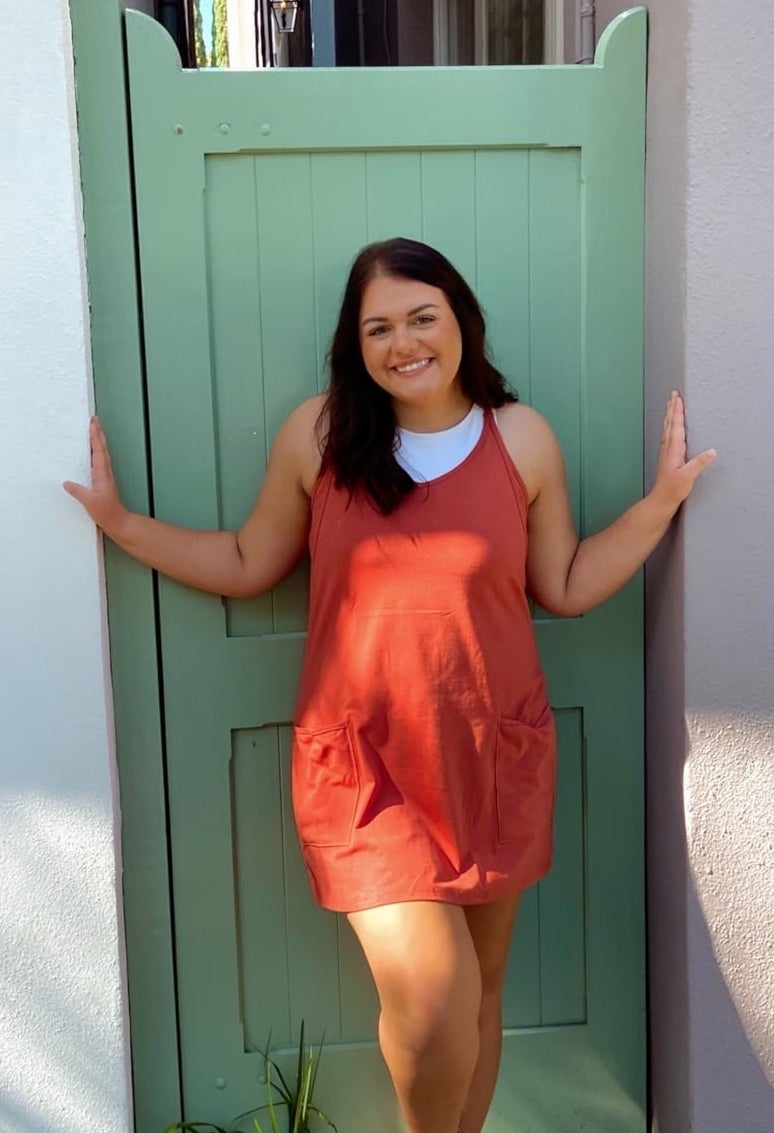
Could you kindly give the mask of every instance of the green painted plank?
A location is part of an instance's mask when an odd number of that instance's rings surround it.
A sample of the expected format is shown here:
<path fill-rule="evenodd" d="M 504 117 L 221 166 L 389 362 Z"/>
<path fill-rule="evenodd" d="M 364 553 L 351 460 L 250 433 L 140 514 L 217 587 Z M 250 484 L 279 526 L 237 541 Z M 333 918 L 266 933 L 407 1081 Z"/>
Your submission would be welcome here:
<path fill-rule="evenodd" d="M 549 420 L 557 435 L 564 456 L 575 526 L 580 522 L 580 422 L 587 406 L 582 402 L 580 378 L 581 338 L 581 215 L 579 154 L 577 150 L 531 152 L 529 165 L 531 341 L 531 404 Z"/>
<path fill-rule="evenodd" d="M 642 399 L 643 209 L 629 206 L 644 199 L 645 12 L 641 9 L 609 27 L 598 49 L 601 82 L 595 92 L 594 129 L 583 156 L 585 195 L 586 324 L 585 328 L 584 509 L 590 531 L 605 523 L 641 494 Z M 642 842 L 644 837 L 642 767 L 642 655 L 636 644 L 642 622 L 642 581 L 640 576 L 596 614 L 596 630 L 606 647 L 600 661 L 605 683 L 586 707 L 588 758 L 589 980 L 589 1018 L 596 1045 L 631 1096 L 644 1105 L 645 1082 L 638 1068 L 645 1060 L 645 1029 L 632 1027 L 628 1051 L 622 1050 L 620 1018 L 645 1019 L 645 976 Z M 604 319 L 599 305 L 591 301 L 601 285 L 610 293 Z M 616 162 L 616 178 L 595 177 L 593 171 Z"/>
<path fill-rule="evenodd" d="M 290 779 L 290 729 L 282 729 L 280 733 L 283 747 L 282 807 L 286 869 L 287 933 L 288 962 L 290 974 L 290 1000 L 291 1034 L 297 1034 L 303 1017 L 309 1030 L 310 1039 L 319 1040 L 326 1028 L 335 1035 L 340 1027 L 340 990 L 338 978 L 338 932 L 336 915 L 320 908 L 313 902 L 298 842 L 293 818 L 289 787 Z"/>
<path fill-rule="evenodd" d="M 508 957 L 506 979 L 503 995 L 503 1026 L 506 1031 L 518 1028 L 539 1026 L 541 1021 L 540 1002 L 540 943 L 539 886 L 532 886 L 521 896 L 514 935 Z"/>
<path fill-rule="evenodd" d="M 493 360 L 523 401 L 531 401 L 530 376 L 529 203 L 529 151 L 476 151 L 476 233 L 477 267 L 476 292 L 484 310 L 490 344 L 497 344 Z"/>
<path fill-rule="evenodd" d="M 295 406 L 317 391 L 317 348 L 312 246 L 313 242 L 310 190 L 311 172 L 309 155 L 268 155 L 255 161 L 255 186 L 258 232 L 265 430 L 270 444 L 282 423 Z M 307 613 L 308 572 L 303 567 L 280 584 L 272 595 L 275 632 L 290 632 L 305 628 Z"/>
<path fill-rule="evenodd" d="M 644 200 L 645 10 L 639 8 L 626 20 L 619 18 L 608 28 L 597 53 L 604 65 L 594 103 L 595 130 L 589 138 L 583 160 L 586 222 L 585 247 L 586 274 L 585 387 L 589 398 L 584 421 L 584 480 L 589 526 L 600 527 L 642 493 L 642 389 L 644 274 L 644 211 L 631 209 L 630 202 Z M 606 180 L 590 173 L 594 166 L 605 168 L 615 161 L 617 176 Z M 604 313 L 591 299 L 602 286 L 608 298 Z M 598 437 L 606 436 L 604 462 L 598 448 Z M 622 129 L 624 112 L 631 122 L 631 129 Z M 616 476 L 609 476 L 610 466 L 616 468 Z"/>
<path fill-rule="evenodd" d="M 212 352 L 204 200 L 205 158 L 181 124 L 181 133 L 174 132 L 179 113 L 168 123 L 160 111 L 160 93 L 152 57 L 130 67 L 135 182 L 137 199 L 138 237 L 144 319 L 144 341 L 153 468 L 155 510 L 158 517 L 193 527 L 212 529 L 218 526 L 219 508 L 215 439 L 212 423 Z M 175 54 L 168 37 L 154 21 L 131 10 L 125 14 L 129 42 L 135 20 L 149 26 L 154 40 L 160 40 L 164 56 Z M 185 428 L 180 428 L 181 406 L 185 406 Z M 194 190 L 180 194 L 182 183 Z"/>
<path fill-rule="evenodd" d="M 246 1050 L 263 1048 L 270 1030 L 276 1043 L 287 1046 L 291 1040 L 287 1010 L 289 977 L 285 941 L 285 911 L 282 818 L 279 806 L 281 765 L 279 743 L 276 728 L 237 731 L 233 735 L 232 786 L 233 830 L 239 946 L 240 997 Z"/>
<path fill-rule="evenodd" d="M 442 250 L 467 280 L 474 282 L 477 276 L 476 234 L 476 168 L 474 150 L 462 151 L 426 152 L 421 155 L 422 212 L 422 234 L 425 242 Z"/>
<path fill-rule="evenodd" d="M 180 1113 L 179 1077 L 165 807 L 165 790 L 152 575 L 107 543 L 105 563 L 121 817 L 121 857 L 130 1009 L 134 1113 L 137 1133 L 156 1131 Z M 147 512 L 149 497 L 140 329 L 121 19 L 119 5 L 101 0 L 70 0 L 91 326 L 91 348 L 97 407 L 107 433 L 123 497 L 128 505 Z"/>
<path fill-rule="evenodd" d="M 222 663 L 228 668 L 227 683 L 231 727 L 261 726 L 269 723 L 286 723 L 292 719 L 297 681 L 303 654 L 305 635 L 298 633 L 288 633 L 251 638 L 241 637 L 229 639 Z"/>
<path fill-rule="evenodd" d="M 216 435 L 220 525 L 234 531 L 240 527 L 254 504 L 268 457 L 267 442 L 264 429 L 263 372 L 258 267 L 259 256 L 253 159 L 245 155 L 227 159 L 213 158 L 206 160 L 204 203 L 209 302 L 211 326 L 211 375 Z M 228 635 L 245 635 L 268 632 L 273 628 L 272 597 L 265 594 L 250 601 L 226 600 Z"/>
<path fill-rule="evenodd" d="M 327 387 L 327 371 L 324 363 L 338 316 L 340 304 L 352 260 L 369 239 L 367 219 L 366 158 L 364 153 L 313 154 L 311 193 L 313 216 L 313 228 L 318 371 L 318 390 Z"/>
<path fill-rule="evenodd" d="M 226 1048 L 239 1021 L 236 1012 L 239 1001 L 238 962 L 234 899 L 234 859 L 231 780 L 231 737 L 227 713 L 226 672 L 210 651 L 192 648 L 190 633 L 176 636 L 169 632 L 170 624 L 196 625 L 206 632 L 224 621 L 218 600 L 166 582 L 162 589 L 162 635 L 164 650 L 170 833 L 172 848 L 177 970 L 179 985 L 197 987 L 196 997 L 182 996 L 179 1002 L 184 1082 L 209 1079 L 208 1063 L 194 1039 L 201 1026 L 206 1026 L 215 1049 Z M 218 1007 L 227 1002 L 232 1010 L 227 1018 Z M 202 690 L 193 698 L 192 689 Z M 178 867 L 185 860 L 186 870 Z"/>
<path fill-rule="evenodd" d="M 368 152 L 366 157 L 367 205 L 368 242 L 388 239 L 398 236 L 422 240 L 422 209 L 421 154 L 412 152 L 392 153 Z"/>
<path fill-rule="evenodd" d="M 271 441 L 285 418 L 300 401 L 316 392 L 317 353 L 314 282 L 312 266 L 313 237 L 310 192 L 310 159 L 308 154 L 276 155 L 256 159 L 256 193 L 260 255 L 260 288 L 266 423 L 267 434 Z"/>
<path fill-rule="evenodd" d="M 581 710 L 565 710 L 556 714 L 559 755 L 555 827 L 554 863 L 550 875 L 540 883 L 540 976 L 541 1022 L 545 1024 L 583 1023 L 586 1019 L 585 955 L 585 859 L 584 820 L 585 798 L 584 745 Z"/>

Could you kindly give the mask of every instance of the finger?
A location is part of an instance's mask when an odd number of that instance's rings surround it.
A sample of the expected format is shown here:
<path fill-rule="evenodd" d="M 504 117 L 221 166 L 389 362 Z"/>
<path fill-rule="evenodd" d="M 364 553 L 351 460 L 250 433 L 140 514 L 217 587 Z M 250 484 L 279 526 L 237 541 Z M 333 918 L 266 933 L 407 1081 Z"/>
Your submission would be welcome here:
<path fill-rule="evenodd" d="M 661 450 L 665 449 L 667 445 L 671 430 L 671 426 L 674 412 L 675 401 L 677 396 L 676 391 L 673 390 L 668 400 L 663 422 L 661 440 Z"/>
<path fill-rule="evenodd" d="M 686 439 L 685 418 L 683 401 L 679 394 L 675 394 L 673 401 L 669 436 L 668 441 L 669 457 L 679 464 L 685 463 Z"/>
<path fill-rule="evenodd" d="M 665 446 L 669 430 L 669 426 L 673 395 L 671 395 L 668 401 L 663 420 L 661 438 L 661 449 L 663 450 Z"/>
<path fill-rule="evenodd" d="M 79 484 L 74 482 L 67 481 L 62 484 L 63 489 L 71 496 L 76 499 L 79 503 L 84 504 L 87 490 L 85 486 Z"/>
<path fill-rule="evenodd" d="M 112 480 L 113 476 L 109 454 L 105 438 L 98 423 L 93 421 L 90 433 L 92 476 L 94 483 Z"/>
<path fill-rule="evenodd" d="M 111 477 L 114 478 L 114 476 L 110 451 L 104 431 L 98 417 L 97 419 L 97 427 L 104 451 L 107 467 Z"/>
<path fill-rule="evenodd" d="M 717 451 L 713 449 L 709 449 L 697 455 L 687 462 L 685 466 L 685 471 L 689 473 L 694 482 L 717 458 Z"/>

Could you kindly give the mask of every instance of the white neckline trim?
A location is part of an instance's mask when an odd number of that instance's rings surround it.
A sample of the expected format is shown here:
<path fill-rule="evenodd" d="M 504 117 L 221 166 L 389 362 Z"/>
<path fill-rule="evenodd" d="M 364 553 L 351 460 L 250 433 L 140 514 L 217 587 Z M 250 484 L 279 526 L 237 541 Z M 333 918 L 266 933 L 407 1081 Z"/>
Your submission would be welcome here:
<path fill-rule="evenodd" d="M 418 433 L 398 427 L 395 455 L 398 462 L 416 483 L 426 483 L 443 476 L 465 461 L 478 443 L 484 429 L 484 410 L 479 406 L 473 405 L 467 415 L 457 424 L 446 429 L 428 433 Z"/>

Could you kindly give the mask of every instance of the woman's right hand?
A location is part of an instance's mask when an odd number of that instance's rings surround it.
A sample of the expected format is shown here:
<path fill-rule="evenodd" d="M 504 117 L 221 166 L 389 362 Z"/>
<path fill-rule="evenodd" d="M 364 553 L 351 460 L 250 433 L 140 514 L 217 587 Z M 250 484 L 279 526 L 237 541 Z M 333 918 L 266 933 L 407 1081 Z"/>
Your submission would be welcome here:
<path fill-rule="evenodd" d="M 107 443 L 98 418 L 95 414 L 90 420 L 89 435 L 91 450 L 91 487 L 67 480 L 63 485 L 64 490 L 81 504 L 98 527 L 108 535 L 114 535 L 124 523 L 128 513 L 119 496 L 113 472 Z"/>
<path fill-rule="evenodd" d="M 176 525 L 127 509 L 121 501 L 114 478 L 107 444 L 97 417 L 90 421 L 91 463 L 91 487 L 67 481 L 62 487 L 81 504 L 95 523 L 120 548 L 142 564 L 188 586 L 228 597 L 249 597 L 266 592 L 289 573 L 307 549 L 311 512 L 310 496 L 319 470 L 320 456 L 316 428 L 323 398 L 319 395 L 299 405 L 281 428 L 272 448 L 259 498 L 238 532 L 223 530 L 200 530 Z"/>

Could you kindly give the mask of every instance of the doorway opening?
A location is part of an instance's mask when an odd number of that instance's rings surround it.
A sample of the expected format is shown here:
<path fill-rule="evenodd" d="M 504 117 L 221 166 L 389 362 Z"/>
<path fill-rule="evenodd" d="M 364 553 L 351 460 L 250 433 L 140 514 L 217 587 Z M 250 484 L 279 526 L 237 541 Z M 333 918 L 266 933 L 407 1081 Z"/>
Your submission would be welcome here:
<path fill-rule="evenodd" d="M 565 62 L 565 12 L 568 0 L 136 0 L 131 5 L 153 13 L 176 40 L 185 67 L 227 67 L 240 70 L 279 67 L 335 66 L 344 67 L 533 65 Z"/>

